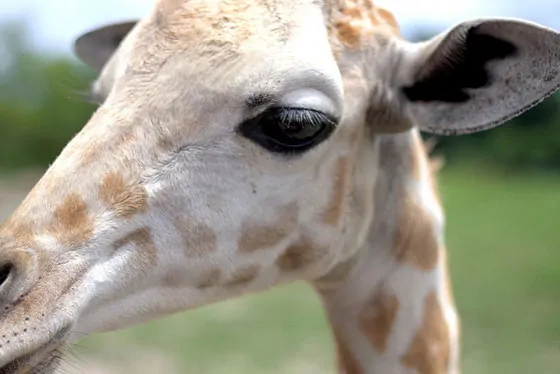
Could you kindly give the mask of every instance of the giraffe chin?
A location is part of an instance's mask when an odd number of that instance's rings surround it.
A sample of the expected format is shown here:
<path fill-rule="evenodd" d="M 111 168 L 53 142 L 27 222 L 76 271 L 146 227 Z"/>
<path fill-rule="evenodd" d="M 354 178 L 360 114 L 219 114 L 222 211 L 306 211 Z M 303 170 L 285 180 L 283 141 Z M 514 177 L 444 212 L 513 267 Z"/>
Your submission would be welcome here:
<path fill-rule="evenodd" d="M 55 334 L 51 340 L 31 352 L 16 358 L 0 368 L 0 374 L 50 374 L 55 372 L 63 359 L 64 349 L 68 334 L 70 331 L 70 327 L 65 327 Z"/>
<path fill-rule="evenodd" d="M 56 348 L 54 350 L 47 354 L 41 350 L 34 354 L 19 358 L 13 361 L 0 369 L 0 372 L 4 374 L 50 374 L 55 372 L 61 361 L 61 354 Z"/>

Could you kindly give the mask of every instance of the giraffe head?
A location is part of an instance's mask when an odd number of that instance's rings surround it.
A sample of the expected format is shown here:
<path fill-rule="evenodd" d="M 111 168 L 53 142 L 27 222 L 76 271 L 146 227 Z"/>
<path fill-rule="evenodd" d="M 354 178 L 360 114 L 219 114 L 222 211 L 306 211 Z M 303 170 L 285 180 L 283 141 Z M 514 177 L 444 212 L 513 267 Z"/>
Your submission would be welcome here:
<path fill-rule="evenodd" d="M 536 104 L 560 86 L 560 34 L 540 26 L 513 20 L 479 20 L 463 23 L 426 42 L 414 44 L 402 40 L 392 14 L 373 5 L 369 0 L 344 2 L 308 0 L 158 0 L 152 12 L 140 21 L 107 26 L 87 33 L 76 41 L 76 52 L 82 60 L 101 73 L 92 88 L 101 105 L 0 230 L 0 365 L 3 373 L 48 372 L 55 367 L 58 347 L 84 334 L 118 328 L 289 281 L 315 279 L 350 257 L 360 244 L 372 215 L 371 196 L 376 173 L 373 163 L 376 137 L 418 129 L 438 134 L 462 134 L 494 127 Z"/>

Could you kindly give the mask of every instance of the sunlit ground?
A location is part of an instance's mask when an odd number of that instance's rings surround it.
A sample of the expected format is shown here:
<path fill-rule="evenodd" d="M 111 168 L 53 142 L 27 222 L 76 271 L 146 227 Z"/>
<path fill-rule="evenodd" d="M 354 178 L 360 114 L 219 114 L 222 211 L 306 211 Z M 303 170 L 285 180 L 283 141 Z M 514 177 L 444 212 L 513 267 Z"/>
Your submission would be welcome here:
<path fill-rule="evenodd" d="M 532 175 L 509 177 L 501 176 L 471 168 L 446 169 L 441 178 L 441 189 L 447 213 L 447 236 L 455 293 L 462 319 L 463 337 L 463 373 L 490 374 L 560 373 L 560 177 Z M 84 340 L 75 348 L 65 372 L 90 374 L 143 373 L 204 373 L 213 374 L 290 373 L 334 373 L 334 357 L 328 328 L 316 296 L 305 285 L 295 284 L 267 292 L 183 313 L 145 325 L 118 332 L 94 336 Z M 0 186 L 0 217 L 4 218 L 29 188 L 31 178 L 22 183 L 3 182 Z"/>

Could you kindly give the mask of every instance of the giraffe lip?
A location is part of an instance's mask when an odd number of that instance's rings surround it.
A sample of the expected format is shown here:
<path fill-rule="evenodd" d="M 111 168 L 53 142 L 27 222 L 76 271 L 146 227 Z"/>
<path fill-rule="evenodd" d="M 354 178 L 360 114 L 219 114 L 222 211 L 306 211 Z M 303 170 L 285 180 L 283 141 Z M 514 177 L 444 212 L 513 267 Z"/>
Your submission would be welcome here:
<path fill-rule="evenodd" d="M 71 325 L 67 325 L 54 334 L 50 340 L 31 351 L 9 362 L 0 368 L 0 374 L 45 374 L 53 372 L 53 371 L 60 359 L 59 349 L 64 343 L 71 329 Z"/>
<path fill-rule="evenodd" d="M 5 374 L 46 374 L 52 372 L 61 356 L 57 354 L 57 350 L 62 344 L 62 342 L 56 345 L 50 342 L 33 351 L 15 359 L 0 368 L 0 373 Z"/>

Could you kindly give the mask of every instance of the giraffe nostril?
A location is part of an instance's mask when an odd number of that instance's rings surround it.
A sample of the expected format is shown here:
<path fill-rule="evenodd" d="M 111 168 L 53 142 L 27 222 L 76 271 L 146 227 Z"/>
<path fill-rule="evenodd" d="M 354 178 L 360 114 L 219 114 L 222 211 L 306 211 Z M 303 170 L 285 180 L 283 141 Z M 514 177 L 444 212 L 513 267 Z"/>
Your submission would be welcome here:
<path fill-rule="evenodd" d="M 0 267 L 0 287 L 1 287 L 5 284 L 13 270 L 13 266 L 11 263 L 7 263 L 1 266 Z"/>

